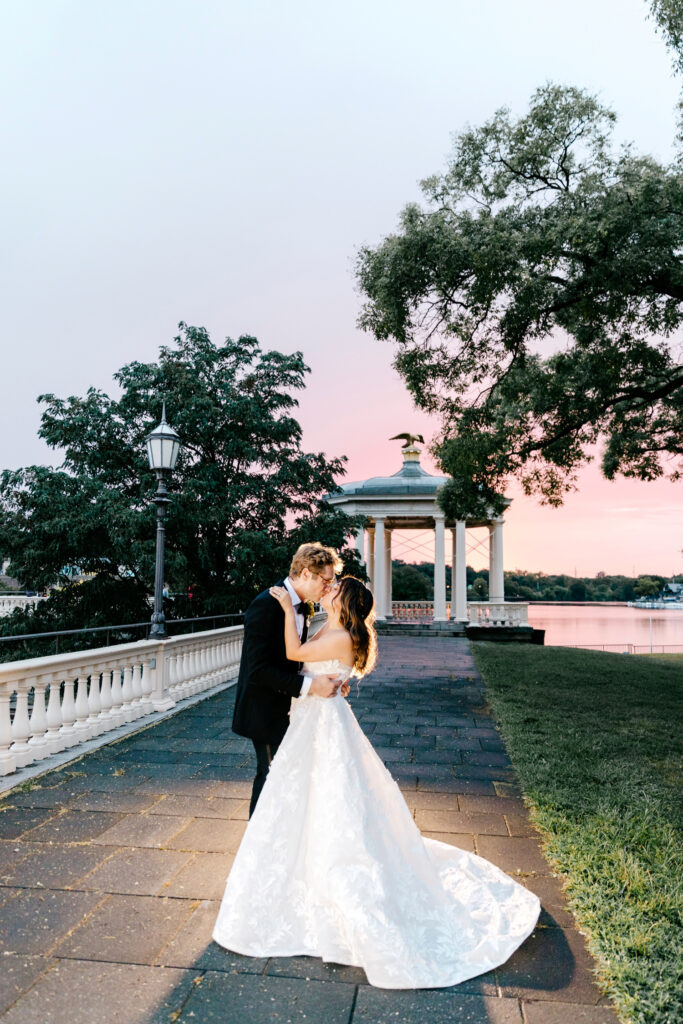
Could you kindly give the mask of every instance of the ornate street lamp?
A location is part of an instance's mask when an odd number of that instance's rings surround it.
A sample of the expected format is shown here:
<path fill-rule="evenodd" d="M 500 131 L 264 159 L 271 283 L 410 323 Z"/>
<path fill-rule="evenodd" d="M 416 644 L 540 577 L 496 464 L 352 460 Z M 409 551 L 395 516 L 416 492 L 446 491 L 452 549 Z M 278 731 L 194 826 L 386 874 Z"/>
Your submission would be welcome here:
<path fill-rule="evenodd" d="M 146 438 L 150 468 L 156 473 L 158 483 L 157 492 L 154 498 L 157 508 L 157 523 L 154 608 L 151 620 L 150 638 L 166 638 L 165 619 L 163 611 L 165 524 L 166 507 L 170 500 L 167 496 L 167 479 L 175 467 L 180 449 L 180 443 L 177 433 L 166 421 L 165 401 L 164 401 L 161 422 Z"/>

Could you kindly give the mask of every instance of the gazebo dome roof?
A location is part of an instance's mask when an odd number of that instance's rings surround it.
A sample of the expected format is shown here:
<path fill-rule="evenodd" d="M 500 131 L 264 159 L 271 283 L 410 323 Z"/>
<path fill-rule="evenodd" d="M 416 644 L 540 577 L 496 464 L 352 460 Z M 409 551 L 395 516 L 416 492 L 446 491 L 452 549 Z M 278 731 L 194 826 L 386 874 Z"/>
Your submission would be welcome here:
<path fill-rule="evenodd" d="M 400 470 L 391 476 L 375 476 L 362 481 L 343 483 L 340 488 L 345 497 L 360 497 L 406 495 L 433 496 L 446 483 L 448 478 L 428 473 L 420 464 L 420 450 L 413 445 L 403 448 L 404 463 Z"/>

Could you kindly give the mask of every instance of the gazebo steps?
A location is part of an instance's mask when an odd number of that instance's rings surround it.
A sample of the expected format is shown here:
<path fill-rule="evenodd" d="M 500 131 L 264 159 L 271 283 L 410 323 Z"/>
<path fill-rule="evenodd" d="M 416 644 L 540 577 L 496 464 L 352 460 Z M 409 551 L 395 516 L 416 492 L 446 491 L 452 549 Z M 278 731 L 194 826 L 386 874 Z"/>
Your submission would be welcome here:
<path fill-rule="evenodd" d="M 495 642 L 531 643 L 543 645 L 545 631 L 534 629 L 530 626 L 481 626 L 457 622 L 414 622 L 383 620 L 375 623 L 375 628 L 378 635 L 424 637 L 466 637 L 472 640 Z"/>

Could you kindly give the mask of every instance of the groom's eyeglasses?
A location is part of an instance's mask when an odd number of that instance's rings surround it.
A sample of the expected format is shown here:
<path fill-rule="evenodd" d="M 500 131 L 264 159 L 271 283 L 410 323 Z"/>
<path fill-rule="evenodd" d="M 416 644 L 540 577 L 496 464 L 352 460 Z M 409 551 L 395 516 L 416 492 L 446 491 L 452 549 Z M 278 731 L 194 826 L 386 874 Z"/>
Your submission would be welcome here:
<path fill-rule="evenodd" d="M 314 570 L 310 570 L 313 574 L 319 576 L 326 584 L 330 586 L 334 585 L 337 581 L 337 576 L 334 574 L 330 577 L 325 576 L 321 573 Z"/>

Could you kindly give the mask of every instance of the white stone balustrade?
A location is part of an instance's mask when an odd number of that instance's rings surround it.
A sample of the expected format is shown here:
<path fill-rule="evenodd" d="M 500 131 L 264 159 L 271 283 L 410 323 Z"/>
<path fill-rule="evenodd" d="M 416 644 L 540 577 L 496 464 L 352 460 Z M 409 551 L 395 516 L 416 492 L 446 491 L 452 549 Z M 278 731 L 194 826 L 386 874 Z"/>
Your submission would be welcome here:
<path fill-rule="evenodd" d="M 497 626 L 510 627 L 529 626 L 528 617 L 528 603 L 484 601 L 478 602 L 469 601 L 467 605 L 468 619 L 470 624 L 479 626 L 490 627 Z"/>
<path fill-rule="evenodd" d="M 431 621 L 433 618 L 433 602 L 425 601 L 394 601 L 392 604 L 392 616 L 394 620 L 409 621 Z"/>
<path fill-rule="evenodd" d="M 0 596 L 0 617 L 6 617 L 12 614 L 13 611 L 18 608 L 24 610 L 30 607 L 35 607 L 37 603 L 46 599 L 41 595 L 36 595 L 28 596 L 20 594 L 4 594 Z"/>
<path fill-rule="evenodd" d="M 468 622 L 473 625 L 482 626 L 503 626 L 507 627 L 528 626 L 528 603 L 486 601 L 478 602 L 468 601 L 467 606 Z M 392 606 L 392 618 L 398 621 L 421 622 L 434 620 L 434 603 L 427 601 L 393 601 Z M 450 604 L 446 604 L 446 616 L 450 619 Z"/>
<path fill-rule="evenodd" d="M 237 676 L 243 640 L 243 626 L 236 626 L 158 640 L 153 640 L 0 664 L 0 775 L 6 775 L 128 723 L 169 709 L 184 698 L 207 691 Z"/>

